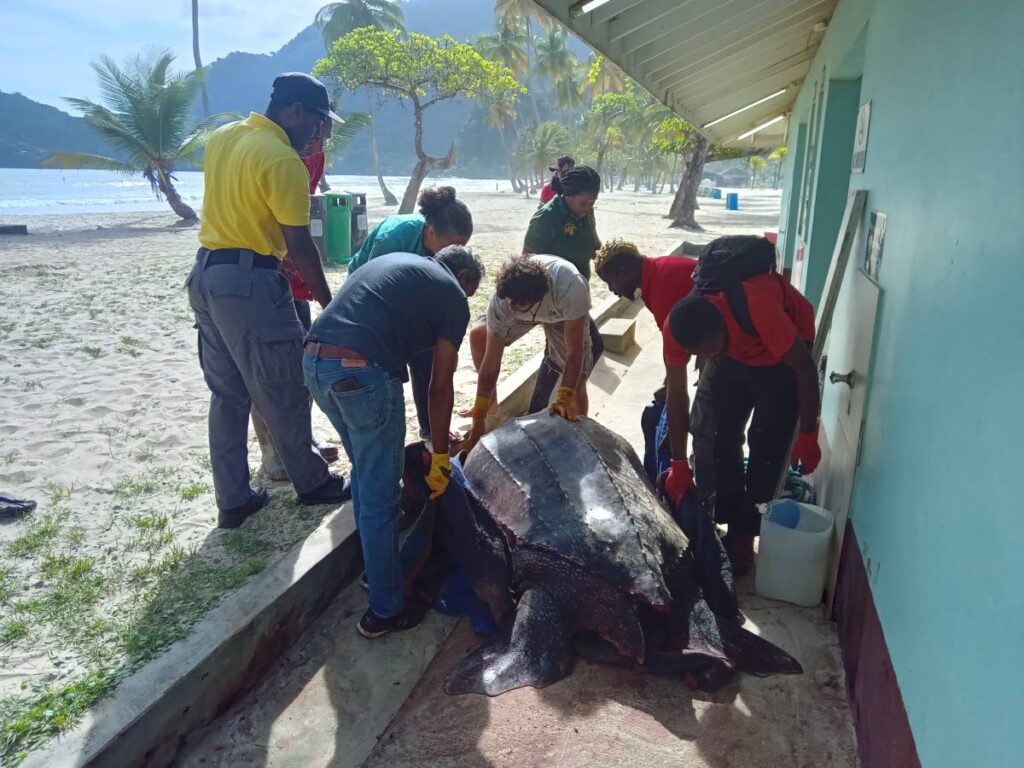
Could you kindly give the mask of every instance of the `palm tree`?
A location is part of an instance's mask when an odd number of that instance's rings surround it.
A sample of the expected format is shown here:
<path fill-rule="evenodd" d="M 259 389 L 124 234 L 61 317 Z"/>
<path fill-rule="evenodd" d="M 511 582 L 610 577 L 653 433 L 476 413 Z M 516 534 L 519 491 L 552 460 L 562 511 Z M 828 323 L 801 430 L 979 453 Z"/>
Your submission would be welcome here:
<path fill-rule="evenodd" d="M 748 164 L 752 171 L 751 188 L 753 188 L 757 186 L 759 172 L 768 166 L 768 162 L 761 155 L 751 155 L 748 159 Z"/>
<path fill-rule="evenodd" d="M 183 220 L 196 221 L 196 213 L 181 198 L 173 184 L 175 165 L 197 161 L 215 124 L 236 115 L 225 113 L 211 116 L 194 125 L 191 118 L 192 106 L 202 83 L 202 70 L 176 74 L 168 73 L 175 56 L 168 51 L 158 51 L 147 56 L 135 58 L 124 70 L 105 55 L 92 65 L 99 82 L 102 104 L 83 99 L 67 98 L 69 104 L 83 113 L 85 121 L 111 144 L 126 160 L 85 153 L 56 153 L 43 162 L 44 167 L 108 170 L 130 175 L 141 174 L 149 181 L 157 198 L 165 197 L 173 210 Z"/>
<path fill-rule="evenodd" d="M 584 103 L 583 96 L 580 91 L 581 81 L 574 72 L 555 83 L 553 94 L 553 102 L 556 109 L 566 112 L 574 112 L 582 108 Z"/>
<path fill-rule="evenodd" d="M 530 169 L 535 174 L 537 179 L 542 180 L 553 159 L 569 152 L 569 135 L 565 127 L 556 121 L 547 121 L 537 126 L 531 146 Z"/>
<path fill-rule="evenodd" d="M 507 25 L 518 24 L 524 24 L 526 28 L 527 42 L 527 49 L 530 59 L 536 59 L 536 50 L 532 22 L 536 21 L 541 28 L 547 30 L 554 26 L 555 20 L 542 9 L 532 0 L 495 0 L 495 12 L 499 20 L 499 24 Z M 527 77 L 527 85 L 535 120 L 538 125 L 541 121 L 540 113 L 530 77 Z"/>
<path fill-rule="evenodd" d="M 325 46 L 328 50 L 335 41 L 354 29 L 370 26 L 386 30 L 398 29 L 404 31 L 404 15 L 399 3 L 394 0 L 340 0 L 323 6 L 316 15 L 315 22 L 321 32 Z M 370 88 L 364 88 L 366 103 L 366 113 L 371 121 L 370 126 L 371 154 L 375 172 L 386 205 L 393 206 L 398 204 L 398 200 L 387 187 L 380 170 L 375 127 L 373 123 L 373 107 Z"/>
<path fill-rule="evenodd" d="M 194 62 L 196 71 L 203 69 L 200 53 L 199 38 L 199 11 L 198 0 L 192 0 L 192 38 Z M 209 116 L 209 104 L 205 81 L 204 79 L 201 84 L 201 93 L 204 112 L 204 116 Z"/>
<path fill-rule="evenodd" d="M 776 148 L 768 155 L 768 159 L 775 162 L 775 167 L 772 188 L 778 190 L 782 167 L 788 153 L 788 149 L 785 145 Z"/>
<path fill-rule="evenodd" d="M 497 98 L 488 96 L 484 100 L 484 117 L 487 125 L 497 130 L 501 139 L 503 151 L 508 169 L 509 176 L 513 189 L 517 193 L 522 191 L 522 186 L 514 171 L 512 154 L 509 152 L 506 134 L 507 126 L 516 119 L 515 100 L 509 97 Z"/>
<path fill-rule="evenodd" d="M 567 36 L 563 30 L 557 27 L 553 27 L 548 30 L 546 35 L 538 39 L 536 43 L 536 71 L 541 75 L 550 79 L 555 85 L 573 75 L 578 65 L 576 56 L 566 45 Z"/>
<path fill-rule="evenodd" d="M 590 56 L 587 66 L 587 75 L 581 87 L 582 91 L 587 93 L 592 99 L 604 93 L 622 93 L 626 88 L 629 81 L 624 71 L 601 55 Z"/>
<path fill-rule="evenodd" d="M 343 115 L 344 123 L 339 125 L 334 125 L 331 137 L 324 142 L 323 149 L 325 157 L 325 167 L 329 167 L 335 158 L 343 154 L 355 138 L 364 128 L 372 126 L 372 121 L 369 115 L 362 113 L 350 113 Z M 320 177 L 319 188 L 323 193 L 330 189 L 325 173 Z"/>
<path fill-rule="evenodd" d="M 487 59 L 498 62 L 508 68 L 518 80 L 526 76 L 529 70 L 529 57 L 526 49 L 529 41 L 525 26 L 520 21 L 497 21 L 494 33 L 479 36 L 475 44 L 477 50 Z"/>

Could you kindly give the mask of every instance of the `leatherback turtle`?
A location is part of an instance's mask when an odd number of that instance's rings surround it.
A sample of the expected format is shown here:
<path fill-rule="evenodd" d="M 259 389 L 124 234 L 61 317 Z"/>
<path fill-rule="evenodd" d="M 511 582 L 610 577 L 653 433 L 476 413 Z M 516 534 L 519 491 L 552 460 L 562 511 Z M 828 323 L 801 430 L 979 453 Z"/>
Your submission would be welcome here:
<path fill-rule="evenodd" d="M 688 537 L 662 504 L 631 447 L 621 438 L 588 417 L 571 422 L 544 414 L 510 420 L 484 437 L 462 464 L 469 491 L 454 480 L 439 502 L 434 536 L 460 567 L 503 631 L 452 669 L 444 683 L 447 693 L 481 693 L 493 696 L 526 685 L 545 687 L 570 673 L 574 653 L 682 678 L 692 687 L 708 690 L 721 686 L 738 668 L 754 674 L 801 673 L 800 664 L 779 648 L 742 628 L 729 566 L 709 518 L 698 510 Z"/>

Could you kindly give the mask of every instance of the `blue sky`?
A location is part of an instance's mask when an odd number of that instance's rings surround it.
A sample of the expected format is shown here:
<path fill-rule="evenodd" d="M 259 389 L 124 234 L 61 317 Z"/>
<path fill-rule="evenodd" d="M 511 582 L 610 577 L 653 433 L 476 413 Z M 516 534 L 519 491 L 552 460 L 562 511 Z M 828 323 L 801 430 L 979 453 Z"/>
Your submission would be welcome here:
<path fill-rule="evenodd" d="M 183 69 L 192 67 L 191 32 L 191 0 L 0 0 L 0 28 L 4 37 L 0 50 L 0 91 L 19 92 L 32 99 L 68 110 L 61 100 L 62 96 L 96 97 L 95 77 L 88 64 L 102 53 L 120 61 L 151 46 L 170 48 L 177 56 L 176 64 Z M 275 51 L 310 23 L 324 0 L 200 0 L 200 40 L 204 64 L 233 51 L 264 53 Z"/>

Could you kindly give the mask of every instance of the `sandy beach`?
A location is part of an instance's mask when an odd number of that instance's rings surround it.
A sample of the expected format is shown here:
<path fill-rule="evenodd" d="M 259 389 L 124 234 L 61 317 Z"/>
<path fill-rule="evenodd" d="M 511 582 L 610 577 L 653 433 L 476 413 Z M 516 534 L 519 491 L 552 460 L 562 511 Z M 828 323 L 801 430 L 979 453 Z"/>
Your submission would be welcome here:
<path fill-rule="evenodd" d="M 182 285 L 197 248 L 196 227 L 179 227 L 169 212 L 0 217 L 0 223 L 28 223 L 31 235 L 0 239 L 0 491 L 40 501 L 36 512 L 20 521 L 0 523 L 0 700 L 71 684 L 87 670 L 123 670 L 142 663 L 181 633 L 218 598 L 312 530 L 330 509 L 296 507 L 288 484 L 270 484 L 275 503 L 236 532 L 217 531 L 205 426 L 209 394 L 197 363 L 193 320 Z M 683 238 L 702 243 L 724 233 L 760 233 L 777 225 L 779 193 L 741 190 L 741 212 L 725 212 L 720 201 L 705 201 L 699 216 L 707 231 L 694 234 L 667 228 L 668 194 L 620 192 L 602 195 L 596 211 L 599 235 L 632 238 L 647 255 L 667 253 Z M 517 252 L 537 200 L 495 191 L 465 196 L 477 226 L 471 245 L 488 266 L 488 277 L 471 303 L 475 315 L 484 311 L 498 265 Z M 457 406 L 470 403 L 476 381 L 465 344 L 457 377 Z M 540 349 L 542 337 L 534 333 L 508 353 L 505 374 Z M 338 442 L 325 416 L 314 410 L 314 434 L 324 442 Z M 370 224 L 392 212 L 370 197 Z M 335 266 L 327 275 L 334 290 L 343 282 L 345 271 Z M 407 395 L 410 439 L 416 439 L 412 397 Z M 596 277 L 592 285 L 595 304 L 608 293 Z M 250 462 L 256 470 L 260 453 L 251 438 Z"/>

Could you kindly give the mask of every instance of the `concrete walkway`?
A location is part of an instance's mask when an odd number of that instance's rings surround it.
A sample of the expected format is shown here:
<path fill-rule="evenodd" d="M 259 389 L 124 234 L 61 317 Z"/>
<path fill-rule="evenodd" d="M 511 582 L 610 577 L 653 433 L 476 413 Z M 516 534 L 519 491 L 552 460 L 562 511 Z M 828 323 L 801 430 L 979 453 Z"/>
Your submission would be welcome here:
<path fill-rule="evenodd" d="M 355 633 L 354 625 L 365 605 L 365 595 L 357 584 L 345 591 L 255 690 L 203 734 L 197 734 L 179 755 L 179 766 L 388 766 L 645 766 L 704 767 L 805 766 L 845 768 L 857 765 L 855 741 L 835 629 L 816 609 L 801 609 L 755 596 L 748 579 L 740 582 L 741 602 L 749 627 L 792 653 L 805 666 L 803 676 L 759 678 L 742 675 L 713 695 L 690 692 L 681 682 L 580 662 L 568 678 L 544 690 L 526 688 L 492 699 L 475 695 L 448 697 L 441 688 L 446 672 L 480 641 L 465 624 L 435 614 L 414 631 L 370 642 Z M 663 379 L 659 335 L 649 314 L 636 305 L 637 345 L 625 356 L 606 355 L 591 381 L 591 414 L 642 450 L 639 414 Z"/>

